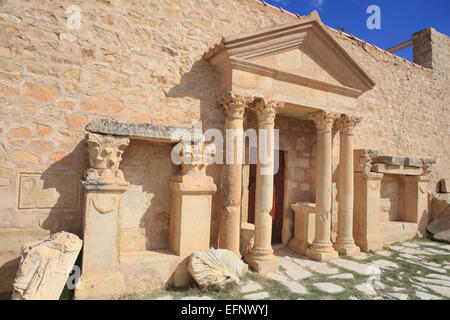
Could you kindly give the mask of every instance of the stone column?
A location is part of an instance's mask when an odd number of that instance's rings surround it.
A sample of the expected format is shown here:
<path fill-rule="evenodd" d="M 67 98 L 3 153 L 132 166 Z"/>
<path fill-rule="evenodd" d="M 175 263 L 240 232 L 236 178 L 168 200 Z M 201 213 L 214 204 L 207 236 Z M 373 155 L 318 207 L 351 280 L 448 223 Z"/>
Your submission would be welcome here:
<path fill-rule="evenodd" d="M 338 186 L 339 184 L 338 195 L 339 206 L 338 213 L 338 226 L 336 242 L 334 246 L 335 250 L 342 254 L 350 255 L 354 255 L 360 252 L 360 248 L 356 246 L 353 237 L 353 213 L 354 191 L 354 179 L 353 156 L 353 134 L 355 126 L 361 121 L 361 118 L 346 115 L 342 115 L 337 123 L 340 134 L 340 156 L 339 175 Z"/>
<path fill-rule="evenodd" d="M 267 101 L 258 97 L 252 106 L 257 114 L 259 131 L 258 136 L 258 155 L 255 198 L 255 223 L 254 244 L 246 260 L 253 269 L 260 274 L 264 274 L 270 272 L 277 272 L 279 269 L 279 264 L 273 254 L 273 250 L 271 245 L 272 233 L 272 218 L 270 214 L 273 206 L 274 153 L 274 124 L 275 116 L 279 109 L 283 107 L 282 103 Z M 266 149 L 261 152 L 262 145 Z M 264 159 L 260 156 L 265 153 Z"/>
<path fill-rule="evenodd" d="M 232 145 L 226 144 L 226 156 L 225 163 L 222 170 L 222 204 L 220 216 L 218 243 L 218 247 L 222 249 L 227 249 L 235 253 L 240 257 L 240 217 L 242 185 L 242 167 L 244 150 L 243 149 L 243 121 L 245 108 L 250 101 L 246 98 L 230 92 L 223 95 L 219 98 L 218 103 L 223 106 L 226 115 L 225 122 L 225 136 L 227 130 L 232 130 L 234 137 Z"/>
<path fill-rule="evenodd" d="M 86 171 L 86 179 L 83 183 L 85 189 L 84 230 L 84 241 L 82 263 L 81 288 L 75 291 L 75 299 L 99 298 L 121 294 L 123 289 L 123 281 L 119 268 L 119 234 L 120 230 L 119 219 L 122 208 L 123 194 L 128 188 L 129 184 L 124 179 L 122 171 L 118 169 L 124 150 L 129 145 L 129 139 L 90 133 L 87 137 L 89 153 L 89 160 L 91 168 Z"/>
<path fill-rule="evenodd" d="M 336 114 L 331 112 L 319 111 L 309 115 L 309 118 L 314 121 L 318 131 L 317 148 L 316 192 L 316 215 L 315 238 L 311 247 L 307 249 L 306 255 L 318 261 L 327 261 L 338 257 L 338 253 L 333 248 L 330 237 L 331 233 L 331 205 L 332 197 L 331 192 L 332 168 L 331 164 L 332 156 L 332 138 L 331 133 Z"/>

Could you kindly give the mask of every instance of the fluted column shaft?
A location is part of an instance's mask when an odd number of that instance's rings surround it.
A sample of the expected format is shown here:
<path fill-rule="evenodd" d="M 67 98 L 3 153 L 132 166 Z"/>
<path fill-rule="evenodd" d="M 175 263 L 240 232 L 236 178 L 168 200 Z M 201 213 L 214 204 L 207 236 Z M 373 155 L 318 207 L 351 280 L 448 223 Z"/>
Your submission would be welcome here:
<path fill-rule="evenodd" d="M 283 104 L 262 99 L 256 99 L 254 103 L 254 109 L 257 115 L 259 131 L 258 136 L 258 155 L 255 198 L 255 225 L 254 244 L 246 260 L 255 271 L 261 274 L 271 272 L 275 272 L 279 270 L 279 263 L 274 257 L 271 243 L 272 235 L 272 218 L 270 214 L 273 205 L 274 153 L 274 122 L 276 114 Z"/>
<path fill-rule="evenodd" d="M 353 237 L 353 218 L 354 184 L 353 151 L 354 128 L 361 120 L 360 118 L 344 115 L 337 122 L 340 133 L 340 150 L 338 190 L 338 199 L 339 203 L 338 216 L 338 227 L 336 243 L 333 247 L 340 253 L 348 255 L 358 254 L 361 250 L 355 244 Z"/>
<path fill-rule="evenodd" d="M 331 203 L 332 197 L 331 190 L 332 170 L 331 166 L 332 154 L 332 132 L 331 132 L 336 115 L 330 112 L 320 111 L 309 115 L 310 119 L 315 122 L 317 129 L 317 159 L 316 182 L 316 215 L 315 238 L 311 247 L 307 249 L 307 256 L 319 261 L 327 261 L 337 257 L 337 253 L 333 248 L 330 237 L 331 235 Z"/>

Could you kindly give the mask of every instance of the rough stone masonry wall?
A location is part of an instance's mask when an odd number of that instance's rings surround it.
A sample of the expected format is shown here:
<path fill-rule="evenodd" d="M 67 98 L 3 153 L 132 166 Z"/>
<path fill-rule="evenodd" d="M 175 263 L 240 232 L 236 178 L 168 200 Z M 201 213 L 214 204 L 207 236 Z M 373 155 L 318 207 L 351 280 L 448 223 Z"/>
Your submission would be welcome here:
<path fill-rule="evenodd" d="M 24 1 L 2 0 L 0 4 L 0 189 L 0 228 L 63 229 L 79 233 L 82 191 L 78 182 L 88 165 L 86 147 L 83 141 L 85 123 L 96 118 L 108 118 L 121 120 L 190 127 L 195 120 L 203 119 L 203 128 L 223 128 L 223 111 L 215 103 L 218 93 L 218 76 L 209 64 L 202 59 L 202 54 L 223 36 L 237 35 L 264 27 L 299 20 L 296 16 L 253 0 L 170 0 Z M 431 190 L 439 178 L 449 174 L 449 152 L 445 142 L 449 134 L 448 85 L 439 74 L 422 68 L 356 40 L 343 33 L 333 32 L 336 38 L 375 80 L 378 86 L 361 97 L 358 112 L 365 119 L 356 133 L 356 146 L 378 149 L 388 154 L 435 158 L 437 163 L 432 172 Z M 81 7 L 81 30 L 69 30 L 65 11 L 70 4 Z M 220 191 L 220 167 L 211 167 L 208 173 L 214 177 L 219 189 L 214 199 L 217 208 Z M 215 244 L 217 232 L 217 209 L 212 223 L 211 244 Z M 32 199 L 29 203 L 20 203 L 21 195 L 24 201 Z"/>

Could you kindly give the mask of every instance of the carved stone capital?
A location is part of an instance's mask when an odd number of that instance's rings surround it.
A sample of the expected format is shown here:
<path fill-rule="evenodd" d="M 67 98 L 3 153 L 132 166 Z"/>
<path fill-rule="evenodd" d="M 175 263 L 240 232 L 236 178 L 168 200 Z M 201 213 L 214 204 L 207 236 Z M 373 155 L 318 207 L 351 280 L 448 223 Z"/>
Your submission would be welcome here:
<path fill-rule="evenodd" d="M 193 144 L 189 143 L 185 143 L 180 150 L 181 166 L 181 170 L 180 174 L 172 178 L 172 180 L 187 183 L 212 183 L 212 178 L 206 175 L 206 167 L 213 161 L 216 154 L 216 149 L 214 144 L 206 144 L 203 142 L 198 142 Z"/>
<path fill-rule="evenodd" d="M 239 95 L 232 92 L 227 92 L 219 97 L 217 103 L 223 107 L 225 111 L 227 118 L 232 119 L 243 119 L 244 115 L 245 107 L 246 109 L 248 105 L 253 100 L 249 97 Z"/>
<path fill-rule="evenodd" d="M 86 179 L 92 180 L 101 179 L 110 182 L 123 182 L 124 180 L 123 172 L 118 168 L 121 161 L 123 152 L 130 142 L 129 138 L 117 137 L 109 135 L 104 135 L 89 133 L 86 140 L 87 140 L 89 155 L 89 160 L 91 168 L 86 171 Z"/>
<path fill-rule="evenodd" d="M 255 98 L 251 106 L 251 107 L 255 112 L 257 116 L 259 122 L 270 123 L 270 124 L 274 123 L 276 114 L 278 113 L 280 109 L 284 107 L 284 103 L 265 99 L 261 98 Z"/>
<path fill-rule="evenodd" d="M 321 131 L 331 131 L 334 122 L 337 117 L 337 114 L 333 112 L 325 111 L 319 111 L 312 113 L 308 114 L 308 119 L 312 120 L 315 124 L 318 130 Z"/>
<path fill-rule="evenodd" d="M 337 121 L 337 126 L 340 132 L 343 133 L 349 134 L 353 134 L 354 132 L 355 127 L 361 122 L 362 118 L 363 117 L 358 117 L 351 115 L 343 114 Z"/>

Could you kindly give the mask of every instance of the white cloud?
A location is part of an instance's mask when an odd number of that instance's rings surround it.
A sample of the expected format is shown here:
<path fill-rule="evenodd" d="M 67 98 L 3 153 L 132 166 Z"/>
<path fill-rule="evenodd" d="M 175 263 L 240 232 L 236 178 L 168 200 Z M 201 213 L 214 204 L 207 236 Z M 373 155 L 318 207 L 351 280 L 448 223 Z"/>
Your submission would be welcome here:
<path fill-rule="evenodd" d="M 322 8 L 324 1 L 325 0 L 311 0 L 309 4 L 315 8 L 320 10 Z"/>

